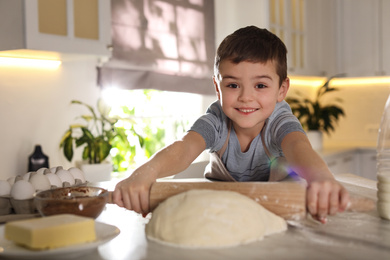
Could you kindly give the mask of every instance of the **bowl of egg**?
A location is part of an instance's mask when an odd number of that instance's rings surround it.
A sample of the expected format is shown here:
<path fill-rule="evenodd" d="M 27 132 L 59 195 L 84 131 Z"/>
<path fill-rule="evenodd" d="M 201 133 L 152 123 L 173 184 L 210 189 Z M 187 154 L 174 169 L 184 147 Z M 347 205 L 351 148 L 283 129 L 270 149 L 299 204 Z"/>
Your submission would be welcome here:
<path fill-rule="evenodd" d="M 34 200 L 34 194 L 43 191 L 66 187 L 78 186 L 86 184 L 84 173 L 80 169 L 73 167 L 66 170 L 61 166 L 49 168 L 42 168 L 34 172 L 30 172 L 20 175 L 11 177 L 6 180 L 0 180 L 0 215 L 5 215 L 14 213 L 17 214 L 37 214 L 37 209 Z"/>
<path fill-rule="evenodd" d="M 93 218 L 97 218 L 103 210 L 108 200 L 109 192 L 103 188 L 95 187 L 80 186 L 76 187 L 66 187 L 43 191 L 36 193 L 34 197 L 34 203 L 39 213 L 43 216 L 47 216 L 59 214 L 71 214 Z"/>

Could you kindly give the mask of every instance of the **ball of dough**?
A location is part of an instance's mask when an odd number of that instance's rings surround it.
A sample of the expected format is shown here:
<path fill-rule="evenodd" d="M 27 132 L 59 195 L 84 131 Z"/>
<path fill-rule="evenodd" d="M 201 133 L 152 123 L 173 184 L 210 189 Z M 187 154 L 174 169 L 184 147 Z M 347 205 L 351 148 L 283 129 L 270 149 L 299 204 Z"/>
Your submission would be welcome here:
<path fill-rule="evenodd" d="M 230 191 L 200 190 L 191 190 L 169 198 L 163 202 L 153 211 L 152 216 L 149 222 L 146 226 L 146 234 L 149 239 L 173 245 L 185 247 L 205 247 L 210 248 L 235 246 L 261 240 L 264 236 L 284 231 L 288 228 L 285 220 L 269 211 L 251 199 L 238 193 Z"/>

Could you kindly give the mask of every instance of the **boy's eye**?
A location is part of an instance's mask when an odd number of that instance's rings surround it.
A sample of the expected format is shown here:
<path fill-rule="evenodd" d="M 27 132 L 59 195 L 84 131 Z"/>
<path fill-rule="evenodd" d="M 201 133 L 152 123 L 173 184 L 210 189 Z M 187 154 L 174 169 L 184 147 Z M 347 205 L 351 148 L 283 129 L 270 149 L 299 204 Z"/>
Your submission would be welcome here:
<path fill-rule="evenodd" d="M 232 84 L 228 84 L 227 87 L 232 88 L 238 88 L 238 85 L 233 83 Z"/>
<path fill-rule="evenodd" d="M 262 89 L 260 88 L 265 88 L 267 87 L 263 84 L 259 84 L 255 86 L 257 87 L 256 88 Z"/>

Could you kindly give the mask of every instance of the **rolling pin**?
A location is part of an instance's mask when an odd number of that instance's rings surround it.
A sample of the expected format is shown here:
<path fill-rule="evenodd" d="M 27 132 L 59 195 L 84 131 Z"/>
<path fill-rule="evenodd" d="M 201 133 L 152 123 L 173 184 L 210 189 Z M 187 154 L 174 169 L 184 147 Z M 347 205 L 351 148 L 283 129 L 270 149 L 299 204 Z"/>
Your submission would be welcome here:
<path fill-rule="evenodd" d="M 189 181 L 163 181 L 156 182 L 152 185 L 150 193 L 150 210 L 152 211 L 164 200 L 179 193 L 194 189 L 226 190 L 240 193 L 254 200 L 268 210 L 286 219 L 293 220 L 298 220 L 306 217 L 306 188 L 304 184 L 293 182 L 213 182 L 201 181 L 197 182 Z M 351 204 L 347 211 L 363 212 L 375 209 L 375 201 L 374 200 L 350 194 Z"/>

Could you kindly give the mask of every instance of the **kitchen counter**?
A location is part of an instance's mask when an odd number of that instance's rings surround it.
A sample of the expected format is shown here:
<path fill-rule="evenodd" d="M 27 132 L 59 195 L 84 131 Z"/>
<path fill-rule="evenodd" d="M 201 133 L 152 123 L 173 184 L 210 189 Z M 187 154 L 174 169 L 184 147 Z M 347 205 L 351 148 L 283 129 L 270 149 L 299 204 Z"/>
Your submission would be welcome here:
<path fill-rule="evenodd" d="M 119 235 L 86 255 L 81 256 L 82 259 L 116 259 L 132 259 L 136 260 L 147 259 L 169 260 L 174 259 L 205 259 L 209 260 L 228 259 L 329 259 L 388 259 L 390 252 L 390 222 L 379 218 L 376 210 L 362 213 L 350 212 L 340 213 L 335 216 L 329 217 L 327 224 L 322 224 L 309 218 L 298 221 L 290 221 L 286 232 L 265 237 L 262 241 L 255 242 L 245 245 L 230 248 L 214 249 L 188 249 L 169 246 L 146 240 L 144 228 L 149 219 L 150 214 L 145 218 L 138 214 L 109 203 L 96 221 L 114 225 L 120 229 Z M 370 180 L 351 174 L 341 174 L 336 177 L 353 194 L 376 200 L 376 181 Z M 113 190 L 115 186 L 115 181 L 92 184 L 98 186 Z"/>
<path fill-rule="evenodd" d="M 85 259 L 198 259 L 205 259 L 209 260 L 218 259 L 388 259 L 390 252 L 390 222 L 379 218 L 376 210 L 364 213 L 346 212 L 330 217 L 327 224 L 323 225 L 309 218 L 300 221 L 290 222 L 288 229 L 285 233 L 273 235 L 265 238 L 261 241 L 237 247 L 220 249 L 187 249 L 168 246 L 147 240 L 145 236 L 144 227 L 148 220 L 137 214 L 114 205 L 107 205 L 105 211 L 98 217 L 97 221 L 115 225 L 121 230 L 120 235 L 109 242 L 101 246 L 93 253 L 82 258 Z M 376 200 L 376 182 L 350 174 L 342 174 L 337 177 L 346 187 L 352 193 Z M 107 188 L 111 189 L 115 186 L 111 183 Z"/>

